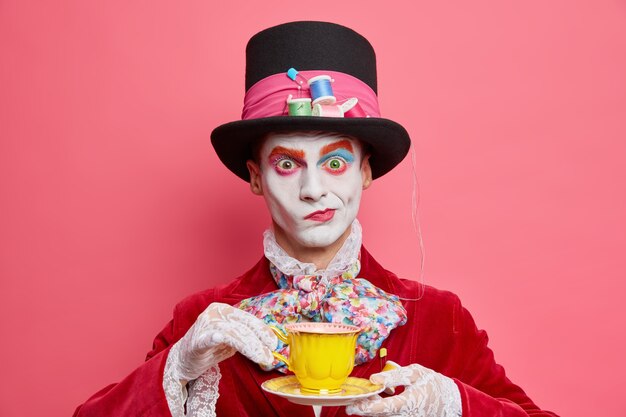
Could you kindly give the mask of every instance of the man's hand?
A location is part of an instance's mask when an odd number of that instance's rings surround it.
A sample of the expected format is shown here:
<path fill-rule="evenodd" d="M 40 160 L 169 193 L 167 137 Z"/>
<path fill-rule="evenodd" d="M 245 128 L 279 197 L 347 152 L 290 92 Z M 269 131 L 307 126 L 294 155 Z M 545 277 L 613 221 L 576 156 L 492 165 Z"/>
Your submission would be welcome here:
<path fill-rule="evenodd" d="M 196 379 L 212 366 L 232 356 L 238 351 L 256 363 L 265 364 L 272 363 L 273 359 L 272 350 L 276 348 L 277 338 L 270 328 L 259 319 L 248 313 L 226 304 L 218 303 L 212 303 L 198 317 L 196 321 L 183 337 L 171 348 L 170 357 L 174 364 L 176 377 L 184 384 L 189 381 Z"/>
<path fill-rule="evenodd" d="M 400 394 L 386 398 L 377 395 L 351 404 L 346 409 L 347 414 L 351 414 L 367 416 L 440 417 L 455 417 L 461 415 L 462 407 L 459 391 L 453 380 L 430 369 L 417 364 L 406 366 L 372 375 L 369 380 L 373 383 L 384 385 L 388 388 L 394 388 L 398 386 L 405 386 L 405 390 Z"/>

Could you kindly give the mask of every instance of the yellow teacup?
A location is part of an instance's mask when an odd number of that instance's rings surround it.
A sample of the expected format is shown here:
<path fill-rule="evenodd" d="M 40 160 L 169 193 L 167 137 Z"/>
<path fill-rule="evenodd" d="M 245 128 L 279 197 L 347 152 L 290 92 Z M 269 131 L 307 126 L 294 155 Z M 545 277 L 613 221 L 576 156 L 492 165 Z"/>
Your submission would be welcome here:
<path fill-rule="evenodd" d="M 290 350 L 289 359 L 278 353 L 273 352 L 274 356 L 287 364 L 289 370 L 293 371 L 301 386 L 301 391 L 316 394 L 332 394 L 341 392 L 341 387 L 353 369 L 357 336 L 360 331 L 359 327 L 337 323 L 320 323 L 309 322 L 285 325 L 287 336 L 274 326 L 272 329 L 279 339 L 289 346 Z"/>

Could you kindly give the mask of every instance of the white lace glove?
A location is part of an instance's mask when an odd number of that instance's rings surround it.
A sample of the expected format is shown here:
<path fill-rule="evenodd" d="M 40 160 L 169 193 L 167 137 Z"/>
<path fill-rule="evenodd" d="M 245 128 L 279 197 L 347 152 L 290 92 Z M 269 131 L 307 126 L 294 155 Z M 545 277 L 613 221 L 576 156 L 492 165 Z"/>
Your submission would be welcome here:
<path fill-rule="evenodd" d="M 185 386 L 187 382 L 196 381 L 191 386 L 187 415 L 210 416 L 215 415 L 215 405 L 218 396 L 217 387 L 220 376 L 218 363 L 232 356 L 238 351 L 254 362 L 262 364 L 270 364 L 273 360 L 272 350 L 276 348 L 277 338 L 270 328 L 259 319 L 250 314 L 229 305 L 220 303 L 211 303 L 198 317 L 195 323 L 179 341 L 173 345 L 168 355 L 164 373 L 163 386 L 171 413 L 175 417 L 184 416 L 184 405 L 186 398 Z"/>
<path fill-rule="evenodd" d="M 407 366 L 375 374 L 369 378 L 372 383 L 384 385 L 388 388 L 394 388 L 401 385 L 405 386 L 405 390 L 400 394 L 386 398 L 377 395 L 351 404 L 346 409 L 347 414 L 370 416 L 437 417 L 456 417 L 462 415 L 462 405 L 459 390 L 453 380 L 430 369 L 417 364 Z"/>

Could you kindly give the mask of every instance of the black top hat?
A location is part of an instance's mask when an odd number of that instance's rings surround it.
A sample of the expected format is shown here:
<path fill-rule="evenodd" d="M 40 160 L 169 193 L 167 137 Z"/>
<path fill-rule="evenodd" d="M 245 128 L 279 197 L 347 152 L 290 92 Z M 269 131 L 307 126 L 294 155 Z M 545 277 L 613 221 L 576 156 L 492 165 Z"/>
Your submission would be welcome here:
<path fill-rule="evenodd" d="M 219 158 L 231 171 L 244 180 L 250 181 L 245 161 L 253 158 L 254 143 L 270 132 L 305 131 L 328 131 L 354 136 L 368 145 L 373 178 L 380 177 L 397 165 L 406 155 L 410 146 L 410 139 L 407 132 L 400 124 L 380 117 L 378 110 L 375 54 L 371 45 L 365 38 L 349 28 L 332 23 L 305 21 L 288 23 L 269 28 L 254 35 L 248 43 L 246 50 L 246 96 L 241 120 L 224 124 L 214 129 L 211 135 L 212 143 Z"/>

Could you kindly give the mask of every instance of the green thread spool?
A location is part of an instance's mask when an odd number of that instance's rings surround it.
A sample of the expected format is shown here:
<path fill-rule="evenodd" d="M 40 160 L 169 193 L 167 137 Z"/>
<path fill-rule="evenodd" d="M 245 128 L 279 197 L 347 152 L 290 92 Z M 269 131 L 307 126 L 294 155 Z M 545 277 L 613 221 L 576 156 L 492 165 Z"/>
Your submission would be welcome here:
<path fill-rule="evenodd" d="M 311 98 L 296 98 L 288 100 L 288 114 L 291 116 L 311 116 L 312 112 L 311 103 Z"/>

